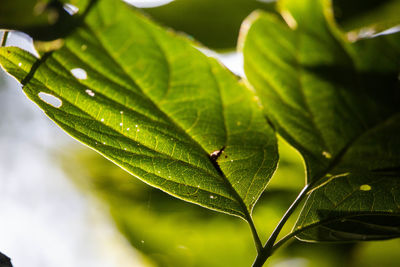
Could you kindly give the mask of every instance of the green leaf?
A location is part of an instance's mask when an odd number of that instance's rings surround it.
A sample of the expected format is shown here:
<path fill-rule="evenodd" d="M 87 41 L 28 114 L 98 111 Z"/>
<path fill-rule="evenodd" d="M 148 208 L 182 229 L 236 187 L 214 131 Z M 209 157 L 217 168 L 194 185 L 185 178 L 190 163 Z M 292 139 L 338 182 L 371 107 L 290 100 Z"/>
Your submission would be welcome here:
<path fill-rule="evenodd" d="M 313 181 L 322 177 L 335 166 L 345 151 L 351 147 L 353 142 L 371 129 L 382 123 L 399 112 L 398 76 L 400 51 L 399 34 L 364 40 L 354 43 L 347 42 L 333 25 L 329 6 L 324 5 L 325 1 L 304 1 L 300 3 L 293 1 L 280 1 L 282 14 L 292 27 L 288 27 L 273 15 L 262 13 L 255 13 L 244 25 L 252 23 L 244 42 L 244 56 L 246 75 L 258 94 L 264 107 L 265 113 L 276 127 L 279 133 L 301 152 L 307 165 L 308 181 Z"/>
<path fill-rule="evenodd" d="M 244 24 L 248 29 L 243 48 L 246 75 L 257 92 L 264 107 L 265 113 L 285 139 L 300 151 L 306 163 L 307 175 L 307 183 L 318 188 L 311 193 L 294 231 L 301 239 L 321 241 L 339 241 L 392 238 L 398 236 L 398 225 L 393 227 L 398 221 L 398 204 L 392 203 L 399 193 L 395 192 L 393 197 L 387 195 L 390 190 L 397 187 L 400 176 L 400 91 L 398 78 L 400 66 L 400 34 L 381 36 L 352 43 L 345 39 L 341 32 L 335 27 L 330 6 L 326 1 L 304 1 L 284 0 L 279 3 L 282 15 L 289 25 L 283 23 L 272 14 L 256 13 Z M 374 185 L 368 194 L 363 192 L 356 193 L 364 185 Z M 365 226 L 367 223 L 381 225 L 374 230 Z M 350 221 L 348 217 L 357 217 L 358 222 Z M 380 234 L 381 228 L 386 228 L 385 234 Z M 389 215 L 382 221 L 382 213 Z M 369 205 L 374 202 L 379 204 Z"/>
<path fill-rule="evenodd" d="M 338 175 L 332 178 L 329 182 L 316 189 L 312 193 L 308 199 L 304 208 L 294 229 L 295 233 L 298 232 L 297 237 L 302 240 L 333 241 L 348 241 L 379 240 L 400 237 L 400 179 L 376 173 L 360 173 Z"/>
<path fill-rule="evenodd" d="M 228 1 L 224 0 L 176 0 L 163 6 L 145 9 L 146 13 L 150 14 L 156 21 L 180 31 L 183 31 L 191 35 L 197 40 L 209 47 L 219 49 L 228 49 L 235 48 L 240 26 L 243 20 L 254 10 L 259 9 L 273 11 L 275 4 L 273 1 L 267 3 L 255 0 L 232 0 Z"/>
<path fill-rule="evenodd" d="M 296 236 L 304 240 L 333 241 L 362 240 L 373 240 L 400 237 L 400 141 L 400 114 L 399 114 L 371 130 L 358 139 L 343 157 L 340 163 L 334 170 L 336 174 L 320 185 L 311 193 L 293 231 L 300 233 Z M 351 172 L 344 173 L 346 170 Z"/>
<path fill-rule="evenodd" d="M 357 1 L 334 0 L 335 17 L 337 18 L 338 22 L 343 29 L 347 31 L 359 30 L 365 28 L 377 32 L 385 30 L 400 24 L 400 19 L 398 14 L 400 9 L 400 1 L 396 0 L 379 0 Z"/>
<path fill-rule="evenodd" d="M 29 0 L 3 0 L 0 6 L 0 29 L 16 30 L 24 32 L 30 35 L 34 40 L 49 41 L 66 36 L 68 34 L 80 23 L 84 15 L 86 8 L 89 8 L 89 2 L 95 2 L 92 0 L 70 0 L 73 2 L 79 1 L 79 7 L 81 8 L 77 14 L 71 14 L 66 11 L 63 1 Z"/>
<path fill-rule="evenodd" d="M 214 59 L 205 56 L 183 37 L 162 29 L 123 3 L 104 0 L 98 2 L 87 15 L 84 25 L 66 39 L 64 47 L 38 60 L 28 53 L 18 48 L 8 47 L 0 49 L 0 62 L 6 70 L 24 84 L 24 91 L 28 97 L 42 108 L 51 119 L 75 138 L 99 152 L 138 178 L 179 198 L 213 209 L 249 219 L 249 213 L 268 182 L 277 165 L 277 151 L 275 134 L 267 124 L 251 91 L 241 84 L 235 76 Z"/>

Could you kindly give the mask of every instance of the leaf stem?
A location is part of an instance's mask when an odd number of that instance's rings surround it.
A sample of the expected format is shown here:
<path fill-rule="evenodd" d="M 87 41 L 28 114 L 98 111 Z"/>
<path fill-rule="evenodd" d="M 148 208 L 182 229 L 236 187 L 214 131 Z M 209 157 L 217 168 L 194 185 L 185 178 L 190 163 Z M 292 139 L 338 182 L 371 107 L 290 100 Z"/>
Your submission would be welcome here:
<path fill-rule="evenodd" d="M 2 36 L 1 42 L 0 46 L 3 47 L 6 45 L 7 40 L 9 33 L 9 31 L 7 30 L 5 30 Z"/>
<path fill-rule="evenodd" d="M 253 267 L 262 267 L 265 262 L 272 254 L 272 253 L 276 248 L 274 250 L 274 244 L 280 232 L 287 221 L 292 214 L 307 194 L 309 190 L 312 186 L 311 184 L 307 184 L 301 191 L 297 197 L 288 209 L 276 227 L 266 243 L 262 249 L 259 253 L 253 264 Z M 280 240 L 279 246 L 291 238 L 290 237 Z"/>
<path fill-rule="evenodd" d="M 250 227 L 253 237 L 254 242 L 256 247 L 257 253 L 259 254 L 262 252 L 263 248 L 263 246 L 260 238 L 258 234 L 254 223 L 252 218 L 250 214 L 248 214 L 250 213 L 246 214 L 246 219 Z"/>

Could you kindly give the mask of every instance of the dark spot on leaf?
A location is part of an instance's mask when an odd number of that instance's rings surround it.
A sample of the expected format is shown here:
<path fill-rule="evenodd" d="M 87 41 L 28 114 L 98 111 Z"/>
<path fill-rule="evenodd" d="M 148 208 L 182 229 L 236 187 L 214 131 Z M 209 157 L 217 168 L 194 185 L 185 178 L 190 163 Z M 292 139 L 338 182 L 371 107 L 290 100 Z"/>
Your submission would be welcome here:
<path fill-rule="evenodd" d="M 219 150 L 212 152 L 209 156 L 212 163 L 216 169 L 221 175 L 222 173 L 222 169 L 221 171 L 219 164 L 218 166 L 217 160 L 220 156 L 224 150 L 225 148 L 225 146 L 223 147 Z"/>
<path fill-rule="evenodd" d="M 212 161 L 216 161 L 222 153 L 225 148 L 225 146 L 223 147 L 219 150 L 215 151 L 210 154 L 210 158 Z"/>

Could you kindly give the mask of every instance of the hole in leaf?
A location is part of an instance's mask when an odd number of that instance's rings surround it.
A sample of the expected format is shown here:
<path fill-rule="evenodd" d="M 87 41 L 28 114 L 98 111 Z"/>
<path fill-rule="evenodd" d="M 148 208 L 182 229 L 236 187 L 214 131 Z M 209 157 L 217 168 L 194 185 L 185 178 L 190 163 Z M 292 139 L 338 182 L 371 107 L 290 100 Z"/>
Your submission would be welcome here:
<path fill-rule="evenodd" d="M 60 108 L 62 105 L 62 101 L 58 98 L 50 94 L 42 92 L 41 91 L 38 95 L 39 98 L 46 103 L 56 108 Z"/>
<path fill-rule="evenodd" d="M 71 4 L 67 3 L 63 5 L 64 10 L 70 15 L 71 15 L 71 16 L 76 14 L 79 10 L 79 8 Z"/>
<path fill-rule="evenodd" d="M 73 68 L 75 69 L 71 69 L 71 72 L 75 78 L 80 79 L 82 80 L 87 79 L 87 74 L 85 70 L 80 68 Z"/>
<path fill-rule="evenodd" d="M 123 0 L 127 3 L 136 7 L 141 8 L 152 8 L 160 6 L 165 5 L 173 1 L 174 0 Z"/>

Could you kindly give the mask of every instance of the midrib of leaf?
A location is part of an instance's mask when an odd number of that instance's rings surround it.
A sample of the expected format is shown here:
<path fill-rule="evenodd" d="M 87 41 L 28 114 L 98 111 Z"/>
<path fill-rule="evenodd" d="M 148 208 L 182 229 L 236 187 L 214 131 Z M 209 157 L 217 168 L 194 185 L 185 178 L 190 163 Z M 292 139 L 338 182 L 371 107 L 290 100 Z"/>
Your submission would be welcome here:
<path fill-rule="evenodd" d="M 296 51 L 294 51 L 295 67 L 297 70 L 296 75 L 298 83 L 300 94 L 302 98 L 303 105 L 305 108 L 308 114 L 314 129 L 317 134 L 322 142 L 322 145 L 326 147 L 329 151 L 332 151 L 330 146 L 329 148 L 321 130 L 318 127 L 315 120 L 315 115 L 314 115 L 305 95 L 304 89 L 304 85 L 302 79 L 303 71 L 300 65 L 300 52 L 303 44 L 302 40 L 302 36 L 301 32 L 295 32 L 294 34 L 297 41 Z"/>
<path fill-rule="evenodd" d="M 295 61 L 296 75 L 299 87 L 299 91 L 303 101 L 302 101 L 315 131 L 318 135 L 324 146 L 330 151 L 332 151 L 331 147 L 327 145 L 326 139 L 321 131 L 318 127 L 315 121 L 314 115 L 304 94 L 303 84 L 301 79 L 302 71 L 299 58 L 302 45 L 301 38 L 302 34 L 306 34 L 313 37 L 313 40 L 323 43 L 330 47 L 333 45 L 311 31 L 302 31 L 298 30 L 289 32 L 294 35 L 297 40 L 296 43 L 295 51 L 285 46 L 287 50 L 293 53 Z M 316 179 L 311 181 L 310 183 L 314 184 L 320 181 L 328 174 L 330 170 L 334 169 L 348 149 L 360 138 L 370 130 L 371 130 L 383 123 L 395 114 L 390 116 L 382 121 L 368 127 L 360 115 L 358 110 L 348 103 L 348 99 L 342 95 L 340 90 L 336 90 L 342 101 L 347 107 L 347 110 L 351 111 L 354 117 L 357 117 L 363 128 L 358 135 L 354 136 L 336 155 L 334 155 L 326 169 L 319 174 L 315 175 Z M 326 27 L 332 37 L 332 39 L 343 55 L 347 56 L 347 61 L 351 64 L 353 73 L 357 73 L 356 62 L 352 48 L 343 41 L 341 35 L 333 31 L 331 27 Z M 279 99 L 289 107 L 295 109 L 297 112 L 304 113 L 304 110 L 300 110 L 286 101 L 283 101 L 283 98 L 267 76 L 255 66 L 253 66 L 252 70 L 258 73 L 274 92 L 275 92 Z M 296 141 L 295 136 L 288 135 L 284 125 L 279 122 L 279 127 L 285 132 L 284 136 L 288 137 L 294 141 L 294 146 L 300 148 L 304 151 L 308 152 L 308 154 L 322 164 L 322 162 L 307 149 L 300 145 L 300 142 Z M 262 56 L 266 57 L 285 70 L 287 63 L 278 58 L 274 57 L 269 53 L 262 52 Z M 261 46 L 257 37 L 253 43 L 257 46 L 260 51 L 265 51 L 265 46 Z M 357 83 L 357 90 L 361 91 L 361 83 L 357 75 L 356 85 Z M 248 59 L 248 63 L 252 64 L 253 60 L 250 56 Z M 275 120 L 280 120 L 276 116 Z M 310 174 L 309 169 L 306 173 Z M 312 179 L 314 177 L 308 177 Z"/>
<path fill-rule="evenodd" d="M 90 30 L 91 34 L 98 40 L 98 44 L 100 44 L 103 49 L 109 54 L 112 59 L 116 64 L 123 72 L 126 77 L 130 79 L 130 80 L 140 91 L 145 99 L 149 100 L 152 104 L 164 117 L 168 122 L 174 125 L 179 132 L 184 133 L 186 137 L 192 141 L 195 145 L 199 147 L 204 151 L 207 156 L 208 154 L 205 148 L 197 141 L 182 128 L 179 123 L 173 120 L 173 116 L 169 116 L 165 111 L 160 108 L 160 106 L 155 104 L 154 100 L 147 96 L 147 95 L 133 78 L 133 77 L 129 75 L 124 65 L 119 62 L 117 57 L 115 57 L 113 50 L 107 49 L 107 47 L 103 44 L 103 40 L 92 30 Z M 170 87 L 170 77 L 171 73 L 170 71 L 169 62 L 165 56 L 165 52 L 158 43 L 156 40 L 155 42 L 162 51 L 164 56 L 166 69 L 168 69 L 168 83 L 167 92 Z M 148 29 L 149 33 L 151 31 Z M 153 38 L 155 41 L 154 37 Z"/>
<path fill-rule="evenodd" d="M 250 221 L 251 217 L 247 207 L 243 200 L 230 182 L 225 175 L 225 174 L 214 168 L 219 175 L 218 176 L 223 179 L 225 183 L 232 192 L 235 197 L 235 201 L 237 201 L 242 208 L 246 218 L 246 220 Z M 168 120 L 180 131 L 185 133 L 185 135 L 197 145 L 208 155 L 205 147 L 196 140 L 174 120 L 172 116 L 169 116 L 158 106 L 141 90 L 142 94 L 162 113 L 163 113 Z M 127 71 L 122 64 L 118 62 L 117 57 L 111 55 L 115 54 L 108 49 L 103 43 L 100 37 L 93 30 L 89 30 L 92 34 L 98 41 L 101 46 L 111 57 L 116 64 L 123 70 L 125 75 L 140 89 L 141 87 L 136 85 L 139 84 L 134 81 L 133 77 L 130 76 Z M 209 66 L 215 84 L 218 89 L 219 99 L 220 97 L 221 109 L 225 132 L 225 146 L 228 142 L 227 128 L 225 124 L 226 118 L 224 114 L 224 106 L 223 101 L 221 96 L 220 87 L 216 79 L 212 70 L 211 66 Z M 168 72 L 168 84 L 163 99 L 168 92 L 170 87 L 171 75 L 170 64 L 165 51 L 153 34 L 151 34 L 154 41 L 163 53 L 164 57 Z M 244 199 L 246 198 L 251 186 L 249 186 L 248 190 Z M 252 184 L 255 179 L 255 175 L 252 180 Z M 150 29 L 147 30 L 151 33 L 153 32 Z M 263 162 L 266 160 L 264 158 Z"/>

